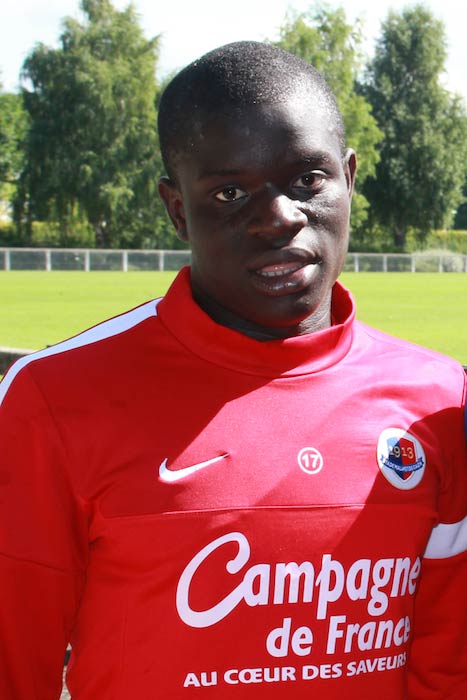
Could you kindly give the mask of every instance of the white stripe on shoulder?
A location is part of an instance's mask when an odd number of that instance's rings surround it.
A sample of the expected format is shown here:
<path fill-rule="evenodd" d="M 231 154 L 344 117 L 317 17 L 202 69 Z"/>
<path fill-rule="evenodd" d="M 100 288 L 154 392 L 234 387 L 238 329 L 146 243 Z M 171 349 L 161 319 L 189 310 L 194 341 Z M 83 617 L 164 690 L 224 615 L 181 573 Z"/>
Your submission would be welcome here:
<path fill-rule="evenodd" d="M 424 557 L 430 559 L 443 559 L 457 555 L 467 551 L 467 516 L 457 523 L 449 524 L 440 524 L 433 529 L 425 552 Z"/>
<path fill-rule="evenodd" d="M 107 320 L 71 338 L 39 351 L 23 357 L 16 361 L 8 371 L 0 385 L 0 405 L 14 379 L 24 367 L 37 360 L 65 352 L 101 341 L 129 330 L 152 316 L 157 316 L 157 305 L 161 299 L 155 299 L 120 315 Z"/>

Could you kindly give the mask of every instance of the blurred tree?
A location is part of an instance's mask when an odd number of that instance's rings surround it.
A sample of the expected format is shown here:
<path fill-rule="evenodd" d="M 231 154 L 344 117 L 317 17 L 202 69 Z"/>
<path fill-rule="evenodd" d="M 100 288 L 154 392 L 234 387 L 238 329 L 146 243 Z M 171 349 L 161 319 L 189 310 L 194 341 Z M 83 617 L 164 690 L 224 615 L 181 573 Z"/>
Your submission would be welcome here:
<path fill-rule="evenodd" d="M 462 191 L 462 199 L 460 204 L 456 212 L 454 220 L 453 228 L 457 230 L 467 230 L 467 179 L 466 179 L 463 186 Z"/>
<path fill-rule="evenodd" d="M 133 5 L 117 12 L 109 0 L 81 0 L 83 21 L 65 18 L 58 50 L 38 44 L 25 61 L 22 72 L 24 104 L 31 121 L 26 147 L 26 161 L 16 205 L 16 218 L 28 238 L 33 220 L 59 222 L 61 234 L 60 244 L 65 245 L 73 236 L 73 224 L 88 222 L 94 232 L 96 244 L 100 247 L 126 247 L 163 246 L 167 241 L 158 241 L 158 231 L 167 237 L 168 225 L 157 191 L 157 181 L 162 168 L 156 132 L 156 73 L 159 39 L 146 40 Z"/>
<path fill-rule="evenodd" d="M 23 108 L 21 96 L 16 94 L 3 92 L 0 84 L 0 184 L 5 183 L 13 185 L 16 184 L 23 165 L 23 143 L 27 128 L 27 115 Z"/>
<path fill-rule="evenodd" d="M 276 45 L 299 56 L 312 65 L 324 76 L 336 96 L 345 126 L 347 143 L 357 151 L 359 165 L 356 188 L 352 210 L 352 229 L 358 230 L 367 215 L 368 202 L 362 192 L 362 186 L 367 177 L 375 173 L 375 167 L 379 157 L 377 147 L 382 135 L 371 112 L 371 108 L 364 96 L 356 94 L 356 83 L 362 66 L 361 41 L 361 30 L 358 22 L 354 27 L 347 23 L 344 9 L 330 9 L 326 4 L 319 4 L 307 12 L 303 13 L 289 12 L 284 23 L 280 29 L 279 40 Z"/>
<path fill-rule="evenodd" d="M 435 18 L 427 8 L 417 4 L 400 12 L 390 11 L 382 26 L 382 34 L 377 42 L 375 55 L 369 65 L 362 92 L 372 105 L 374 114 L 385 136 L 380 148 L 381 157 L 376 167 L 376 176 L 365 181 L 364 191 L 371 204 L 371 218 L 375 223 L 387 227 L 391 230 L 396 248 L 403 251 L 409 229 L 422 241 L 433 228 L 444 228 L 451 224 L 453 215 L 462 198 L 461 192 L 467 169 L 467 116 L 461 98 L 451 94 L 440 84 L 446 58 L 446 47 L 443 23 Z"/>

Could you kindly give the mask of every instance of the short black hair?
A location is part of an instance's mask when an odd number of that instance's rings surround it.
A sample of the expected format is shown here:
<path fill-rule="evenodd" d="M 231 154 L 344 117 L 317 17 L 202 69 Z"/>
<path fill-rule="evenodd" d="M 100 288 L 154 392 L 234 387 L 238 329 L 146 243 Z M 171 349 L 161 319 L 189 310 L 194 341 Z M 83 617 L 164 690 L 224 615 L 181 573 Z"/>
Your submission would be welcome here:
<path fill-rule="evenodd" d="M 239 41 L 217 48 L 191 63 L 177 74 L 167 86 L 160 100 L 158 118 L 159 139 L 162 157 L 168 176 L 176 182 L 176 163 L 178 158 L 188 150 L 193 138 L 196 124 L 203 123 L 206 118 L 257 103 L 270 104 L 284 101 L 288 96 L 302 91 L 319 97 L 334 122 L 338 138 L 344 151 L 345 136 L 342 118 L 334 95 L 323 77 L 314 67 L 295 55 L 267 43 L 247 41 Z"/>

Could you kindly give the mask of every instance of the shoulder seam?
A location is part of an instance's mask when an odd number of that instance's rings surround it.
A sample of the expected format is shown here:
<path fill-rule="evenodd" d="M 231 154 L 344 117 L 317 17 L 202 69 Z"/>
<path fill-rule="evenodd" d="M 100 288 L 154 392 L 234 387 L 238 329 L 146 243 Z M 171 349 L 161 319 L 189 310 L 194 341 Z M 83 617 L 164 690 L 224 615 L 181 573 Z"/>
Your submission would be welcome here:
<path fill-rule="evenodd" d="M 402 347 L 416 351 L 429 359 L 451 367 L 458 365 L 459 369 L 463 370 L 462 364 L 454 358 L 432 349 L 423 346 L 411 341 L 391 335 L 384 331 L 372 327 L 361 321 L 357 320 L 358 326 L 369 336 L 376 337 L 391 346 Z"/>
<path fill-rule="evenodd" d="M 0 406 L 3 401 L 13 381 L 23 368 L 38 360 L 56 355 L 99 342 L 122 333 L 131 329 L 152 316 L 157 316 L 157 306 L 161 299 L 154 299 L 139 306 L 102 322 L 66 340 L 23 357 L 15 362 L 7 372 L 0 384 Z"/>

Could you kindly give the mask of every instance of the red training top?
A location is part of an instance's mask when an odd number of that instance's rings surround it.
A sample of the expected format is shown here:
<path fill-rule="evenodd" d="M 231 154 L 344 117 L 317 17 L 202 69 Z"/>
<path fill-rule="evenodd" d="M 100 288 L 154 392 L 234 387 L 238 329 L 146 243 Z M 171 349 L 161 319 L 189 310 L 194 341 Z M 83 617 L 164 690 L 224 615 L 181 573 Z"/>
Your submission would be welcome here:
<path fill-rule="evenodd" d="M 74 647 L 67 680 L 74 700 L 309 699 L 464 700 L 467 696 L 467 464 L 464 423 L 465 377 L 461 367 L 450 359 L 375 331 L 354 320 L 353 300 L 338 283 L 333 291 L 333 327 L 323 331 L 282 341 L 259 342 L 216 324 L 192 301 L 188 270 L 182 271 L 163 300 L 153 301 L 14 364 L 0 386 L 0 697 L 10 700 L 51 700 L 59 697 L 63 656 L 68 641 Z"/>

